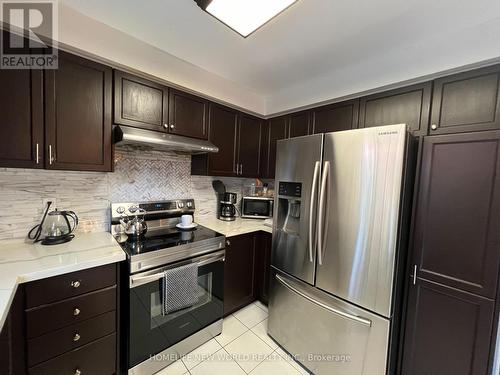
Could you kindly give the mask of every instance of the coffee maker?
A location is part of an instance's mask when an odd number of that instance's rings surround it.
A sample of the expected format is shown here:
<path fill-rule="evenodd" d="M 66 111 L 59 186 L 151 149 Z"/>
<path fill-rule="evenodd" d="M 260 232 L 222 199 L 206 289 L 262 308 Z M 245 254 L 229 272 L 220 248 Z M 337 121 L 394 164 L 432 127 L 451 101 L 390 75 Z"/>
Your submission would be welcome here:
<path fill-rule="evenodd" d="M 217 216 L 220 220 L 227 221 L 234 221 L 236 217 L 236 207 L 235 207 L 237 200 L 237 194 L 230 192 L 219 193 L 218 212 L 218 216 Z"/>

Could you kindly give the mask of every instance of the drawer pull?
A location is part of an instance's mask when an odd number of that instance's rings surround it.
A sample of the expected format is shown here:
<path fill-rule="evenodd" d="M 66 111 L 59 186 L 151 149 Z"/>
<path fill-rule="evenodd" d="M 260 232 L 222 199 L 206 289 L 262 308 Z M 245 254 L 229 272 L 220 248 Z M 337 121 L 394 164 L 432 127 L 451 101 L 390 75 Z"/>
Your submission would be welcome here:
<path fill-rule="evenodd" d="M 75 316 L 78 316 L 80 314 L 81 310 L 79 308 L 75 308 L 73 312 L 74 317 Z"/>
<path fill-rule="evenodd" d="M 77 288 L 81 285 L 80 281 L 76 280 L 78 281 L 72 281 L 70 285 L 74 288 Z"/>
<path fill-rule="evenodd" d="M 75 335 L 73 337 L 73 341 L 76 342 L 80 340 L 81 336 L 77 333 L 75 333 Z"/>
<path fill-rule="evenodd" d="M 74 373 L 74 375 L 80 375 L 83 373 L 78 369 L 76 369 Z"/>

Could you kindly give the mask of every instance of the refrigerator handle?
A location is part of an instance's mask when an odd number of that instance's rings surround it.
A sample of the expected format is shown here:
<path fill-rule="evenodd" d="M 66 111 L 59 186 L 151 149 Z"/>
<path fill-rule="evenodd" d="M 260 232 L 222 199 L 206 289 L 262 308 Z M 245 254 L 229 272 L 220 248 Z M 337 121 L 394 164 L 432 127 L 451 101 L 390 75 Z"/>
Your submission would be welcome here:
<path fill-rule="evenodd" d="M 323 264 L 324 253 L 326 248 L 326 230 L 328 226 L 329 216 L 324 214 L 329 202 L 329 198 L 330 164 L 329 160 L 324 162 L 323 174 L 321 183 L 320 198 L 319 204 L 317 224 L 318 242 L 318 259 L 319 265 Z"/>
<path fill-rule="evenodd" d="M 313 303 L 327 310 L 332 313 L 333 313 L 342 317 L 370 327 L 372 326 L 372 322 L 369 320 L 347 312 L 343 311 L 339 309 L 317 300 L 310 296 L 305 292 L 298 289 L 288 283 L 284 278 L 277 274 L 276 273 L 275 277 L 279 282 L 291 291 L 295 293 Z"/>
<path fill-rule="evenodd" d="M 315 250 L 316 246 L 317 239 L 316 234 L 313 229 L 314 225 L 313 226 L 314 218 L 314 210 L 315 206 L 318 181 L 320 169 L 320 161 L 316 161 L 315 164 L 313 176 L 312 186 L 310 198 L 309 223 L 309 254 L 310 262 L 313 263 L 313 251 Z"/>

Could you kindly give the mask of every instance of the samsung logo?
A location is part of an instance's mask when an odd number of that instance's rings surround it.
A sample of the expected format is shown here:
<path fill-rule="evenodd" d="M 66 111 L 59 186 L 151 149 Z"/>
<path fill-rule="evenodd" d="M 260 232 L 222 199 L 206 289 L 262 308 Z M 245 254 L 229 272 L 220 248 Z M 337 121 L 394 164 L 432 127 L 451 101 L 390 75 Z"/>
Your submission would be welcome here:
<path fill-rule="evenodd" d="M 378 135 L 387 135 L 398 134 L 398 131 L 386 131 L 382 132 L 379 132 Z"/>

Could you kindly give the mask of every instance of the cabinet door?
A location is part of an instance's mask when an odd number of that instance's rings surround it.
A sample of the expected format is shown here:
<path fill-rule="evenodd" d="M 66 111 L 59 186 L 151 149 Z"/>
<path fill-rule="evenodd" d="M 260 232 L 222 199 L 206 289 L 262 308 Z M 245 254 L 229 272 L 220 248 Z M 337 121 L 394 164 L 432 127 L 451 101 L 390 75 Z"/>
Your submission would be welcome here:
<path fill-rule="evenodd" d="M 410 375 L 438 374 L 443 375 L 487 375 L 488 361 L 494 311 L 494 301 L 452 288 L 446 287 L 439 284 L 419 279 L 416 285 L 412 285 L 409 298 L 409 309 L 407 318 L 403 362 L 403 374 Z"/>
<path fill-rule="evenodd" d="M 228 108 L 211 103 L 209 111 L 209 140 L 219 148 L 219 152 L 208 155 L 208 174 L 214 176 L 236 176 L 236 166 L 237 124 L 237 112 Z"/>
<path fill-rule="evenodd" d="M 168 126 L 167 122 L 168 118 L 168 88 L 158 83 L 146 80 L 130 74 L 119 71 L 114 71 L 114 123 L 124 125 L 159 131 L 167 131 Z"/>
<path fill-rule="evenodd" d="M 422 163 L 414 238 L 414 263 L 418 268 L 419 277 L 490 298 L 495 298 L 496 294 L 500 261 L 500 166 L 500 131 L 425 137 L 422 152 Z"/>
<path fill-rule="evenodd" d="M 239 135 L 238 140 L 238 145 L 239 175 L 245 177 L 255 178 L 259 176 L 261 163 L 259 154 L 261 138 L 261 126 L 262 122 L 261 120 L 244 114 L 240 114 L 239 119 L 239 127 L 238 131 Z"/>
<path fill-rule="evenodd" d="M 485 68 L 445 77 L 434 81 L 433 99 L 431 123 L 431 134 L 453 133 L 496 129 L 500 129 L 500 94 L 498 96 L 500 76 L 500 64 L 492 67 Z"/>
<path fill-rule="evenodd" d="M 59 69 L 46 71 L 45 89 L 46 149 L 46 167 L 50 169 L 80 170 L 93 171 L 112 171 L 112 138 L 111 134 L 112 82 L 112 71 L 109 67 L 60 51 L 59 56 Z"/>
<path fill-rule="evenodd" d="M 268 120 L 269 131 L 268 140 L 269 144 L 268 151 L 269 149 L 268 157 L 267 170 L 266 177 L 272 179 L 275 177 L 276 159 L 276 153 L 277 141 L 283 139 L 287 138 L 288 121 L 287 117 L 279 117 L 272 119 Z"/>
<path fill-rule="evenodd" d="M 357 128 L 358 124 L 359 104 L 359 99 L 333 104 L 326 106 L 320 107 L 313 110 L 313 134 L 330 132 L 353 129 Z"/>
<path fill-rule="evenodd" d="M 272 241 L 272 237 L 271 233 L 261 232 L 258 235 L 258 239 L 256 243 L 256 261 L 255 274 L 258 297 L 263 303 L 267 304 L 269 299 L 270 271 L 271 257 Z"/>
<path fill-rule="evenodd" d="M 255 282 L 254 278 L 255 256 L 255 234 L 248 234 L 227 238 L 224 272 L 224 315 L 227 315 L 252 302 L 255 298 Z"/>
<path fill-rule="evenodd" d="M 208 101 L 204 99 L 179 91 L 171 89 L 169 96 L 169 132 L 174 134 L 196 138 L 207 139 L 208 137 L 207 125 L 208 109 Z"/>
<path fill-rule="evenodd" d="M 0 166 L 5 167 L 30 168 L 43 168 L 44 164 L 43 107 L 43 81 L 41 70 L 0 70 L 0 114 L 0 137 L 3 143 L 0 149 Z"/>
<path fill-rule="evenodd" d="M 310 120 L 311 114 L 309 111 L 301 112 L 289 115 L 289 129 L 288 133 L 290 138 L 308 135 L 310 132 Z"/>
<path fill-rule="evenodd" d="M 415 135 L 426 135 L 429 121 L 431 92 L 432 83 L 429 82 L 421 84 L 368 96 L 360 99 L 359 128 L 367 127 L 400 124 L 406 124 L 409 130 Z"/>

